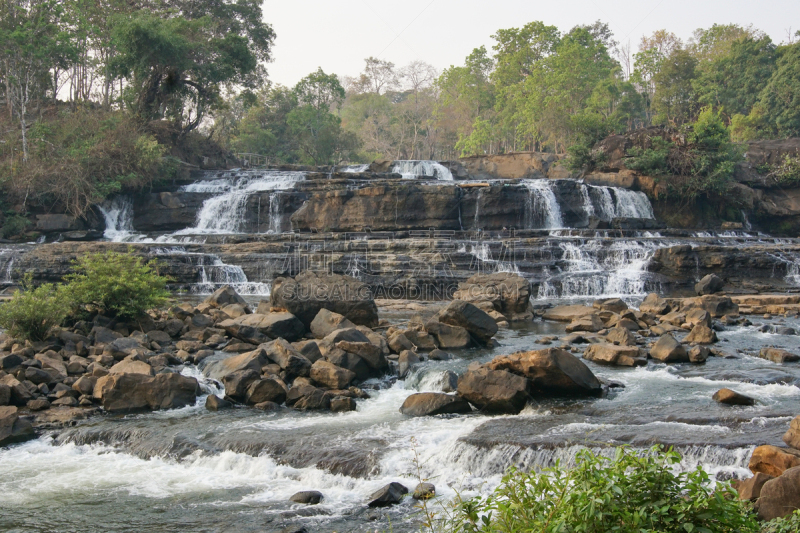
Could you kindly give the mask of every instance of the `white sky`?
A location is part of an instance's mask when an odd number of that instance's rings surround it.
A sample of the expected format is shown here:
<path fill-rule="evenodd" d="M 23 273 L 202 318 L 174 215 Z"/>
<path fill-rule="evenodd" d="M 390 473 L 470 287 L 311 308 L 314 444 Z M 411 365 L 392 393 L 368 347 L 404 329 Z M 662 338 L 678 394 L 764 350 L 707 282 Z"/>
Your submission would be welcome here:
<path fill-rule="evenodd" d="M 696 28 L 726 23 L 751 24 L 767 33 L 776 42 L 786 41 L 789 27 L 793 33 L 800 28 L 800 0 L 552 0 L 546 1 L 516 0 L 304 0 L 264 0 L 264 17 L 273 27 L 277 34 L 273 63 L 267 65 L 272 82 L 292 86 L 304 76 L 320 67 L 326 72 L 354 76 L 362 70 L 364 57 L 375 56 L 402 66 L 416 59 L 426 61 L 440 70 L 454 64 L 459 66 L 474 48 L 484 45 L 491 51 L 491 35 L 500 28 L 519 27 L 538 19 L 565 32 L 577 24 L 590 24 L 599 19 L 608 23 L 618 41 L 637 44 L 642 35 L 664 28 L 687 40 Z"/>

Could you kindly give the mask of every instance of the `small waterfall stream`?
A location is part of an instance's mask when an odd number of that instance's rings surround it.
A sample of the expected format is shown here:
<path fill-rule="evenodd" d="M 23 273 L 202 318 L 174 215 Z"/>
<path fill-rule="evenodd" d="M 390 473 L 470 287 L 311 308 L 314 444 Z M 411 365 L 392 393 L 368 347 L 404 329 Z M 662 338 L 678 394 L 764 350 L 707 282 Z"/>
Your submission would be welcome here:
<path fill-rule="evenodd" d="M 407 160 L 399 160 L 394 162 L 391 172 L 401 174 L 404 179 L 433 179 L 443 181 L 453 181 L 454 177 L 448 168 L 435 161 Z"/>

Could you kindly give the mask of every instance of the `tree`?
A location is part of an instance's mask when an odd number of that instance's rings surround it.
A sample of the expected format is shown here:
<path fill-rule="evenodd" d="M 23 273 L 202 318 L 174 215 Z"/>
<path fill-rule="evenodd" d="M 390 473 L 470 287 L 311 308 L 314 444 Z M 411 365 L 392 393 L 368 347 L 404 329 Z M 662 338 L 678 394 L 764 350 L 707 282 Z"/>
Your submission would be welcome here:
<path fill-rule="evenodd" d="M 643 36 L 639 45 L 639 50 L 634 56 L 635 66 L 631 80 L 638 85 L 645 98 L 645 104 L 648 121 L 651 117 L 650 109 L 655 92 L 654 76 L 659 72 L 664 61 L 674 52 L 682 47 L 682 42 L 675 34 L 662 29 L 656 31 L 649 37 Z"/>
<path fill-rule="evenodd" d="M 75 51 L 67 33 L 59 26 L 63 12 L 62 6 L 55 0 L 25 0 L 18 2 L 5 1 L 3 12 L 4 19 L 0 26 L 0 43 L 4 44 L 0 52 L 5 69 L 7 96 L 10 104 L 20 123 L 23 157 L 24 161 L 28 160 L 29 153 L 28 140 L 28 117 L 30 104 L 37 99 L 43 99 L 46 91 L 51 88 L 49 73 L 50 69 L 56 66 L 65 66 L 74 55 Z"/>
<path fill-rule="evenodd" d="M 209 111 L 221 103 L 220 89 L 223 84 L 235 84 L 247 87 L 255 86 L 259 78 L 259 61 L 268 56 L 268 50 L 252 48 L 248 37 L 234 33 L 220 33 L 220 21 L 208 16 L 191 20 L 176 16 L 165 18 L 161 15 L 141 11 L 132 16 L 118 18 L 113 34 L 115 46 L 118 52 L 112 64 L 112 71 L 117 75 L 131 80 L 131 96 L 129 102 L 140 116 L 147 120 L 170 118 L 183 133 L 194 130 Z"/>
<path fill-rule="evenodd" d="M 756 29 L 751 25 L 744 27 L 734 24 L 721 25 L 715 23 L 710 29 L 696 29 L 690 42 L 689 49 L 701 65 L 708 63 L 725 56 L 730 52 L 733 43 L 745 38 L 756 40 L 762 39 L 766 35 L 761 31 Z"/>
<path fill-rule="evenodd" d="M 779 136 L 792 137 L 800 136 L 800 42 L 789 46 L 779 47 L 778 52 L 779 57 L 775 70 L 760 96 L 759 101 L 764 113 L 767 124 L 772 125 L 773 132 Z"/>
<path fill-rule="evenodd" d="M 695 112 L 696 104 L 693 82 L 696 77 L 697 60 L 687 50 L 677 49 L 664 61 L 660 70 L 655 74 L 653 81 L 655 88 L 653 102 L 654 122 L 659 123 L 681 124 L 690 120 Z"/>
<path fill-rule="evenodd" d="M 758 99 L 759 95 L 769 80 L 775 68 L 776 56 L 776 47 L 767 35 L 757 40 L 747 36 L 732 43 L 729 54 L 714 58 L 701 72 L 695 86 L 700 103 L 722 109 L 723 113 L 728 116 L 728 122 L 734 114 L 748 115 Z"/>
<path fill-rule="evenodd" d="M 362 77 L 365 90 L 369 90 L 378 95 L 385 91 L 393 89 L 397 86 L 398 80 L 394 64 L 388 61 L 380 60 L 374 57 L 365 58 L 365 68 Z"/>

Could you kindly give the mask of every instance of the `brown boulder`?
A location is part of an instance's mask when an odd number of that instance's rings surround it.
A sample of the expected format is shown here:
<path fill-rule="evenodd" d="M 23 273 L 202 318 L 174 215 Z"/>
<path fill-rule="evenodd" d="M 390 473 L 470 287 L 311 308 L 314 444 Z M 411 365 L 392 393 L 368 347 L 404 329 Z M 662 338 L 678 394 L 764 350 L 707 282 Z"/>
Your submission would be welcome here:
<path fill-rule="evenodd" d="M 481 343 L 486 343 L 498 332 L 498 326 L 494 319 L 485 312 L 470 303 L 458 300 L 454 300 L 438 313 L 438 321 L 445 324 L 461 327 L 467 330 L 472 337 Z"/>
<path fill-rule="evenodd" d="M 281 405 L 286 399 L 287 391 L 284 384 L 276 378 L 267 378 L 252 382 L 248 387 L 245 396 L 246 403 L 250 405 L 254 405 L 266 402 L 273 402 Z"/>
<path fill-rule="evenodd" d="M 699 324 L 694 327 L 684 340 L 686 343 L 707 344 L 712 344 L 718 341 L 717 335 L 712 329 L 707 326 L 702 324 Z"/>
<path fill-rule="evenodd" d="M 599 364 L 622 366 L 645 366 L 647 363 L 646 357 L 641 356 L 639 348 L 632 346 L 625 346 L 602 343 L 589 346 L 584 353 L 583 358 Z"/>
<path fill-rule="evenodd" d="M 260 373 L 261 369 L 267 362 L 266 354 L 262 347 L 255 350 L 210 363 L 203 370 L 205 375 L 213 379 L 221 380 L 227 375 L 237 371 L 250 369 Z"/>
<path fill-rule="evenodd" d="M 775 478 L 773 477 L 759 472 L 752 477 L 739 482 L 735 488 L 736 488 L 740 500 L 755 502 L 759 497 L 764 484 L 769 481 Z"/>
<path fill-rule="evenodd" d="M 494 309 L 503 315 L 508 321 L 523 321 L 532 319 L 533 315 L 530 302 L 531 291 L 529 282 L 518 274 L 497 272 L 492 274 L 476 274 L 472 276 L 465 282 L 459 283 L 458 289 L 453 295 L 453 299 L 474 303 L 484 301 L 490 302 Z"/>
<path fill-rule="evenodd" d="M 178 374 L 170 373 L 153 376 L 148 376 L 141 374 L 112 374 L 99 378 L 93 392 L 94 398 L 101 401 L 104 409 L 109 412 L 134 412 L 144 410 L 154 410 L 178 408 L 193 404 L 200 390 L 198 383 L 196 379 Z"/>
<path fill-rule="evenodd" d="M 793 419 L 790 423 L 789 430 L 784 434 L 782 439 L 786 444 L 792 448 L 796 449 L 800 449 L 800 416 Z"/>
<path fill-rule="evenodd" d="M 269 343 L 261 345 L 259 348 L 263 349 L 266 358 L 279 365 L 281 369 L 285 371 L 289 379 L 299 376 L 308 376 L 312 365 L 310 361 L 285 340 L 281 338 Z"/>
<path fill-rule="evenodd" d="M 356 326 L 349 320 L 342 315 L 323 308 L 316 315 L 310 325 L 310 330 L 316 339 L 321 339 L 333 332 L 340 329 L 355 328 Z"/>
<path fill-rule="evenodd" d="M 661 298 L 656 293 L 650 293 L 645 298 L 639 307 L 640 311 L 644 313 L 650 313 L 658 316 L 667 314 L 671 311 L 671 307 L 666 300 Z"/>
<path fill-rule="evenodd" d="M 759 357 L 778 363 L 796 362 L 800 360 L 800 356 L 797 355 L 782 349 L 769 347 L 763 347 L 759 353 Z"/>
<path fill-rule="evenodd" d="M 2 406 L 0 409 L 0 446 L 32 439 L 35 435 L 33 428 L 27 420 L 20 419 L 17 413 L 17 407 L 13 406 Z"/>
<path fill-rule="evenodd" d="M 469 333 L 465 328 L 442 323 L 437 320 L 431 320 L 425 323 L 425 328 L 428 333 L 436 338 L 439 348 L 444 349 L 461 349 L 469 347 L 471 343 L 471 339 Z"/>
<path fill-rule="evenodd" d="M 780 476 L 766 482 L 761 489 L 758 501 L 756 505 L 759 519 L 766 521 L 788 516 L 800 507 L 800 467 L 792 467 L 783 472 Z"/>
<path fill-rule="evenodd" d="M 423 416 L 433 416 L 443 414 L 456 414 L 471 413 L 471 408 L 468 402 L 458 396 L 441 393 L 426 392 L 413 394 L 406 399 L 400 409 L 401 413 L 408 416 L 418 417 Z"/>
<path fill-rule="evenodd" d="M 325 360 L 318 360 L 312 366 L 310 370 L 310 377 L 315 382 L 332 389 L 345 389 L 352 381 L 356 379 L 356 374 L 349 370 L 337 366 Z"/>
<path fill-rule="evenodd" d="M 699 295 L 708 295 L 721 292 L 724 286 L 724 281 L 713 273 L 705 276 L 699 282 L 695 284 L 695 292 Z"/>
<path fill-rule="evenodd" d="M 753 452 L 748 467 L 754 474 L 760 472 L 775 477 L 779 476 L 788 469 L 800 466 L 800 451 L 789 448 L 779 448 L 775 446 L 768 445 L 764 445 L 756 448 Z"/>
<path fill-rule="evenodd" d="M 688 354 L 683 346 L 670 334 L 665 334 L 660 337 L 650 351 L 650 355 L 652 358 L 665 363 L 673 363 L 688 362 L 689 358 Z"/>
<path fill-rule="evenodd" d="M 602 392 L 602 387 L 599 381 L 587 366 L 573 355 L 561 349 L 551 348 L 549 349 L 517 353 L 498 357 L 484 366 L 492 370 L 505 370 L 524 377 L 529 381 L 529 391 L 532 396 L 599 396 Z"/>
<path fill-rule="evenodd" d="M 458 395 L 482 411 L 489 413 L 505 413 L 516 414 L 520 412 L 526 404 L 528 397 L 527 389 L 528 383 L 526 379 L 522 377 L 503 370 L 492 370 L 485 367 L 466 371 L 458 380 Z"/>
<path fill-rule="evenodd" d="M 217 290 L 203 301 L 203 304 L 213 308 L 223 308 L 232 304 L 238 304 L 244 307 L 248 306 L 246 302 L 230 285 L 225 285 Z"/>
<path fill-rule="evenodd" d="M 630 330 L 624 327 L 615 327 L 610 329 L 606 337 L 607 341 L 613 344 L 617 344 L 621 346 L 636 346 L 636 340 L 634 336 L 630 331 Z"/>
<path fill-rule="evenodd" d="M 596 332 L 606 328 L 603 322 L 597 314 L 592 314 L 573 320 L 566 328 L 567 333 L 578 332 Z"/>
<path fill-rule="evenodd" d="M 751 406 L 755 404 L 755 400 L 748 396 L 736 392 L 730 389 L 724 388 L 714 393 L 712 399 L 720 403 L 731 405 Z"/>

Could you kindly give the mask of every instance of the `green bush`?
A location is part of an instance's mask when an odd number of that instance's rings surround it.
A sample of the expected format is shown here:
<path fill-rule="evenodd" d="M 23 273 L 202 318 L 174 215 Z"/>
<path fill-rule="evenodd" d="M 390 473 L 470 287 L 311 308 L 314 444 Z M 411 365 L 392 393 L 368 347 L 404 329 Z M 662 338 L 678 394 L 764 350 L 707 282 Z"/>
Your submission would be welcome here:
<path fill-rule="evenodd" d="M 604 533 L 612 531 L 622 533 L 713 533 L 756 533 L 760 528 L 748 505 L 739 501 L 730 485 L 713 483 L 701 468 L 687 473 L 675 473 L 673 468 L 680 460 L 679 454 L 656 447 L 643 455 L 624 448 L 618 449 L 613 459 L 598 456 L 587 450 L 578 454 L 576 467 L 568 470 L 559 466 L 536 473 L 524 473 L 512 470 L 504 477 L 500 486 L 489 496 L 462 502 L 449 529 L 461 533 L 498 533 L 525 532 L 548 533 Z"/>
<path fill-rule="evenodd" d="M 789 516 L 784 518 L 778 518 L 764 524 L 761 531 L 763 533 L 796 533 L 800 532 L 800 509 Z"/>
<path fill-rule="evenodd" d="M 6 216 L 0 228 L 0 237 L 5 238 L 10 238 L 22 234 L 31 224 L 27 218 L 16 214 Z"/>
<path fill-rule="evenodd" d="M 44 340 L 52 328 L 61 324 L 67 316 L 70 308 L 69 299 L 65 297 L 63 287 L 46 284 L 33 289 L 32 282 L 32 274 L 27 273 L 23 282 L 22 290 L 15 293 L 10 300 L 0 305 L 0 327 L 6 330 L 14 337 L 36 341 Z"/>
<path fill-rule="evenodd" d="M 674 148 L 674 144 L 670 141 L 655 136 L 652 140 L 652 146 L 648 148 L 634 147 L 628 150 L 628 156 L 625 161 L 625 165 L 628 169 L 639 171 L 646 175 L 657 176 L 664 174 L 669 170 L 668 162 L 670 151 Z"/>
<path fill-rule="evenodd" d="M 169 278 L 159 275 L 155 261 L 147 262 L 131 253 L 108 252 L 91 254 L 75 260 L 76 272 L 64 278 L 68 281 L 66 290 L 76 308 L 88 308 L 108 315 L 126 319 L 133 319 L 142 316 L 147 310 L 162 306 L 170 299 L 170 293 L 166 288 Z"/>

